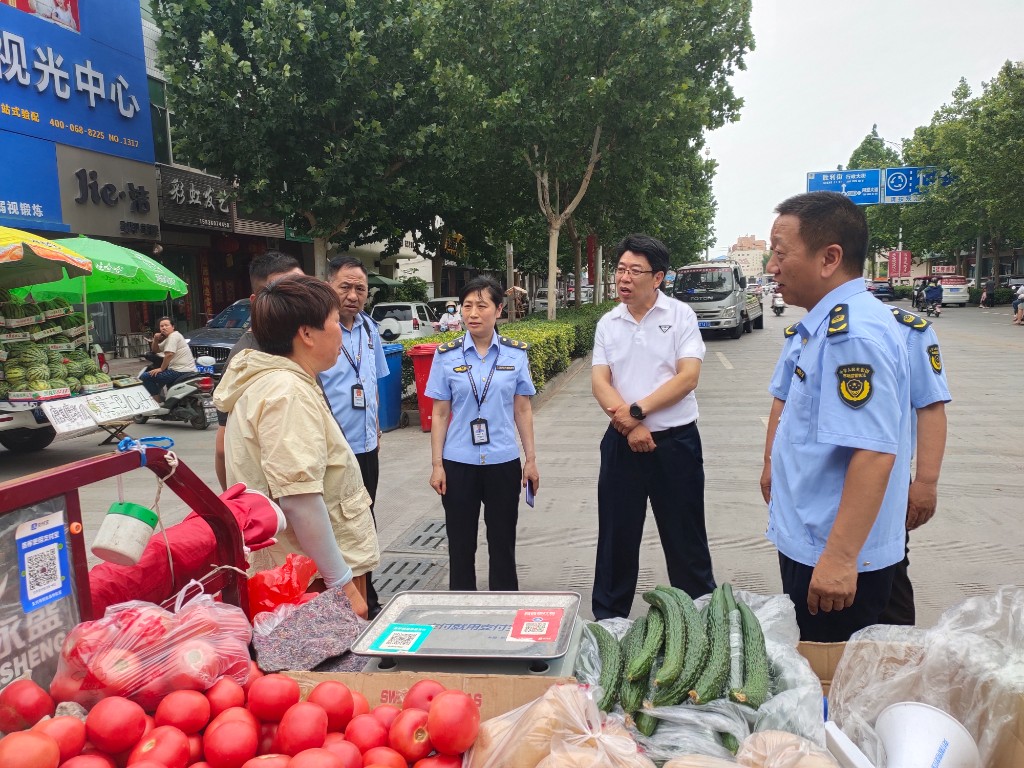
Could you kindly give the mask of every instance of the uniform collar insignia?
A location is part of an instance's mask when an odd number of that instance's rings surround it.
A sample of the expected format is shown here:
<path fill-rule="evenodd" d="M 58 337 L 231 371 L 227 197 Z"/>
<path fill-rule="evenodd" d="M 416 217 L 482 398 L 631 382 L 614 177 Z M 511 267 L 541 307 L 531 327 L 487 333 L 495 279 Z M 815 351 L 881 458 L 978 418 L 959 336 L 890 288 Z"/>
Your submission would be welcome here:
<path fill-rule="evenodd" d="M 826 335 L 831 336 L 848 333 L 849 329 L 848 316 L 848 304 L 838 304 L 830 311 L 829 318 L 829 323 Z"/>
<path fill-rule="evenodd" d="M 784 336 L 787 338 L 796 335 L 797 331 L 796 328 L 796 324 L 794 324 L 789 326 L 784 329 Z"/>
<path fill-rule="evenodd" d="M 912 328 L 918 331 L 923 331 L 932 323 L 924 318 L 914 313 L 894 307 L 891 309 L 894 316 L 897 321 L 902 324 Z"/>

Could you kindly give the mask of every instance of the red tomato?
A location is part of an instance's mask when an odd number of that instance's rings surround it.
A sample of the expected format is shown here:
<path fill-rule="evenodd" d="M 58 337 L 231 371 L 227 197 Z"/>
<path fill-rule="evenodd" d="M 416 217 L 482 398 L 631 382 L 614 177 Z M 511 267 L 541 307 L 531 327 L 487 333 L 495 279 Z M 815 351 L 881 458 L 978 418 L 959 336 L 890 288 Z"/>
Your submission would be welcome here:
<path fill-rule="evenodd" d="M 189 744 L 189 760 L 188 764 L 192 765 L 203 760 L 203 736 L 200 734 L 193 734 L 188 736 Z"/>
<path fill-rule="evenodd" d="M 385 768 L 408 768 L 407 760 L 398 752 L 388 747 L 376 747 L 366 751 L 363 755 L 364 766 L 379 765 Z"/>
<path fill-rule="evenodd" d="M 123 638 L 122 643 L 125 647 L 138 650 L 152 647 L 158 645 L 176 623 L 174 614 L 155 605 L 143 606 L 122 610 L 114 617 Z"/>
<path fill-rule="evenodd" d="M 170 692 L 160 703 L 156 710 L 155 721 L 157 726 L 169 725 L 178 728 L 187 735 L 197 733 L 207 726 L 210 718 L 210 704 L 206 696 L 196 691 L 186 690 Z"/>
<path fill-rule="evenodd" d="M 243 684 L 243 690 L 248 696 L 249 688 L 254 681 L 259 678 L 264 676 L 264 673 L 260 670 L 255 661 L 249 661 L 249 673 L 245 684 Z"/>
<path fill-rule="evenodd" d="M 346 727 L 345 738 L 357 746 L 362 754 L 373 747 L 386 746 L 388 742 L 388 731 L 379 720 L 372 715 L 368 714 L 355 716 Z"/>
<path fill-rule="evenodd" d="M 391 725 L 402 710 L 392 705 L 382 704 L 374 708 L 371 713 L 375 717 L 387 728 L 390 729 Z"/>
<path fill-rule="evenodd" d="M 140 739 L 146 727 L 145 713 L 140 705 L 120 697 L 109 697 L 98 702 L 88 715 L 85 723 L 88 740 L 97 748 L 110 754 L 116 754 L 132 748 Z"/>
<path fill-rule="evenodd" d="M 279 725 L 276 723 L 264 723 L 260 725 L 260 739 L 257 751 L 258 755 L 280 752 L 275 741 Z"/>
<path fill-rule="evenodd" d="M 401 754 L 407 761 L 412 762 L 426 757 L 434 750 L 426 727 L 428 716 L 428 712 L 413 708 L 402 711 L 392 724 L 389 730 L 389 746 Z"/>
<path fill-rule="evenodd" d="M 29 728 L 45 716 L 53 716 L 55 709 L 55 702 L 49 693 L 32 680 L 15 680 L 0 691 L 0 731 L 11 732 Z"/>
<path fill-rule="evenodd" d="M 117 695 L 127 694 L 147 683 L 147 674 L 139 655 L 132 651 L 121 648 L 113 648 L 99 654 L 93 661 L 90 667 L 92 672 L 104 686 Z"/>
<path fill-rule="evenodd" d="M 364 695 L 356 691 L 350 691 L 353 699 L 353 717 L 358 715 L 369 714 L 370 710 L 369 703 Z"/>
<path fill-rule="evenodd" d="M 362 755 L 358 747 L 345 739 L 342 733 L 327 733 L 323 747 L 325 749 L 340 757 L 342 761 L 343 768 L 363 768 L 363 764 Z"/>
<path fill-rule="evenodd" d="M 439 755 L 435 755 L 418 761 L 414 764 L 414 768 L 462 768 L 462 756 Z"/>
<path fill-rule="evenodd" d="M 297 682 L 292 678 L 279 674 L 271 674 L 258 678 L 251 686 L 248 692 L 248 708 L 256 717 L 263 721 L 279 722 L 288 708 L 298 702 L 300 698 L 300 690 Z"/>
<path fill-rule="evenodd" d="M 428 679 L 424 679 L 414 684 L 409 690 L 404 698 L 403 705 L 403 709 L 416 708 L 428 711 L 430 707 L 430 704 L 435 697 L 446 690 L 444 686 L 434 680 Z"/>
<path fill-rule="evenodd" d="M 148 712 L 154 712 L 166 696 L 176 690 L 168 670 L 157 670 L 152 673 L 141 686 L 134 689 L 129 698 L 139 704 Z"/>
<path fill-rule="evenodd" d="M 211 768 L 210 764 L 204 761 L 200 761 L 202 762 L 196 763 L 191 765 L 190 768 Z"/>
<path fill-rule="evenodd" d="M 113 622 L 102 620 L 81 623 L 75 626 L 64 639 L 61 652 L 62 657 L 72 665 L 81 670 L 86 669 L 96 655 L 109 649 L 118 633 L 118 628 Z"/>
<path fill-rule="evenodd" d="M 294 703 L 284 714 L 277 731 L 275 742 L 276 747 L 275 751 L 293 756 L 305 750 L 322 747 L 326 736 L 328 719 L 325 711 L 318 704 L 307 702 Z"/>
<path fill-rule="evenodd" d="M 133 764 L 133 768 L 167 768 L 163 764 L 152 760 L 144 760 Z"/>
<path fill-rule="evenodd" d="M 164 765 L 168 768 L 184 768 L 188 763 L 190 752 L 189 738 L 186 734 L 176 727 L 168 725 L 158 725 L 148 736 L 140 740 L 131 752 L 128 758 L 127 765 L 132 766 L 137 763 L 148 761 L 156 762 Z"/>
<path fill-rule="evenodd" d="M 239 721 L 228 721 L 204 735 L 203 749 L 206 760 L 212 768 L 239 768 L 248 760 L 256 756 L 258 741 L 258 731 L 250 723 Z"/>
<path fill-rule="evenodd" d="M 251 759 L 244 764 L 241 768 L 286 768 L 291 760 L 291 756 L 287 755 L 271 754 L 264 754 Z"/>
<path fill-rule="evenodd" d="M 447 755 L 458 755 L 470 748 L 476 739 L 479 728 L 480 716 L 478 707 L 469 695 L 461 691 L 452 690 L 443 692 L 434 697 L 428 712 L 427 730 L 436 752 Z"/>
<path fill-rule="evenodd" d="M 209 725 L 204 733 L 208 735 L 224 723 L 235 721 L 242 721 L 250 724 L 253 729 L 259 731 L 260 724 L 256 717 L 248 710 L 243 707 L 232 707 L 218 715 Z"/>
<path fill-rule="evenodd" d="M 116 768 L 115 762 L 106 755 L 93 753 L 79 755 L 61 764 L 60 768 Z"/>
<path fill-rule="evenodd" d="M 35 724 L 31 730 L 47 734 L 57 742 L 59 748 L 61 762 L 65 762 L 71 758 L 80 754 L 84 748 L 86 737 L 85 726 L 83 722 L 77 718 L 68 716 L 63 716 L 40 721 Z"/>
<path fill-rule="evenodd" d="M 43 733 L 30 731 L 22 731 L 8 734 L 0 740 L 0 765 L 4 768 L 57 768 L 60 760 L 60 751 L 57 742 L 51 737 Z"/>
<path fill-rule="evenodd" d="M 319 748 L 304 751 L 293 757 L 288 764 L 288 768 L 344 768 L 340 758 L 326 749 Z"/>
<path fill-rule="evenodd" d="M 198 639 L 192 639 L 175 646 L 168 657 L 172 690 L 205 690 L 211 686 L 220 675 L 221 663 L 217 650 L 210 642 Z"/>
<path fill-rule="evenodd" d="M 245 692 L 239 684 L 230 678 L 224 677 L 219 680 L 209 689 L 205 693 L 210 705 L 210 715 L 212 719 L 228 708 L 245 706 Z"/>
<path fill-rule="evenodd" d="M 352 693 L 346 685 L 338 681 L 325 681 L 317 685 L 308 696 L 307 701 L 318 704 L 323 707 L 328 716 L 328 732 L 343 731 L 353 716 L 354 703 Z"/>

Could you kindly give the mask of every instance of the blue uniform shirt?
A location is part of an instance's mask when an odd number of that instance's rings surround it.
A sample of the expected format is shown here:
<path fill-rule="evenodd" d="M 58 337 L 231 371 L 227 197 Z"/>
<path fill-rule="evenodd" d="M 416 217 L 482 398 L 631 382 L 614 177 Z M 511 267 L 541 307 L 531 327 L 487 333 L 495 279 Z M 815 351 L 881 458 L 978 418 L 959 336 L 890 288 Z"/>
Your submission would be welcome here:
<path fill-rule="evenodd" d="M 448 427 L 442 455 L 444 459 L 472 465 L 496 464 L 517 460 L 520 455 L 514 418 L 514 395 L 532 396 L 537 393 L 531 378 L 526 344 L 500 336 L 495 332 L 487 354 L 481 359 L 469 334 L 437 347 L 424 393 L 434 400 L 451 401 L 452 419 Z M 479 418 L 487 420 L 489 444 L 473 445 L 470 423 Z M 479 408 L 468 377 L 473 376 L 478 396 L 482 396 L 493 367 L 493 376 L 482 404 Z"/>
<path fill-rule="evenodd" d="M 356 455 L 376 450 L 378 443 L 378 380 L 388 375 L 389 371 L 385 354 L 376 324 L 366 313 L 362 312 L 356 318 L 351 332 L 342 325 L 342 344 L 352 362 L 341 352 L 335 365 L 320 376 L 323 387 L 331 406 L 335 418 L 352 450 Z M 358 381 L 362 385 L 366 407 L 360 410 L 353 407 L 352 388 Z"/>
<path fill-rule="evenodd" d="M 900 561 L 904 555 L 906 507 L 911 453 L 911 411 L 907 344 L 891 311 L 866 291 L 863 279 L 856 278 L 831 291 L 794 327 L 801 341 L 772 450 L 772 489 L 767 536 L 788 558 L 812 566 L 817 564 L 836 518 L 851 455 L 856 448 L 895 454 L 895 461 L 879 513 L 857 561 L 858 571 L 878 570 Z"/>

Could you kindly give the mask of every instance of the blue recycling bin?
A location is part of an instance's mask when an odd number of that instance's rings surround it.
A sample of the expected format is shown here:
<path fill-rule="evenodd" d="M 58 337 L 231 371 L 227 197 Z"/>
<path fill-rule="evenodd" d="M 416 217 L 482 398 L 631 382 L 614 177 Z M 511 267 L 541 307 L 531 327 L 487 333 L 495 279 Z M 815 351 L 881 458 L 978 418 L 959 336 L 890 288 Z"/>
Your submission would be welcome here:
<path fill-rule="evenodd" d="M 383 344 L 388 366 L 388 374 L 378 381 L 380 399 L 379 406 L 379 417 L 380 429 L 385 432 L 393 430 L 400 426 L 401 416 L 402 386 L 401 387 L 403 346 L 399 344 Z"/>

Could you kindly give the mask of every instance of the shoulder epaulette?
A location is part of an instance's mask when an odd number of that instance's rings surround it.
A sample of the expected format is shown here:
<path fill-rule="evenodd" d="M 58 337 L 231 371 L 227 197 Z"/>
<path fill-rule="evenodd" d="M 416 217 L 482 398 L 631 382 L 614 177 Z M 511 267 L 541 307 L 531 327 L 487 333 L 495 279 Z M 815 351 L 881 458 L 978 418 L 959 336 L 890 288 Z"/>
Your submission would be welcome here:
<path fill-rule="evenodd" d="M 462 346 L 464 337 L 460 337 L 441 344 L 437 348 L 437 352 L 442 354 L 458 348 Z"/>
<path fill-rule="evenodd" d="M 848 304 L 838 304 L 830 312 L 828 328 L 826 334 L 827 337 L 848 333 L 849 329 L 848 308 Z"/>
<path fill-rule="evenodd" d="M 796 328 L 796 324 L 792 324 L 784 329 L 784 336 L 787 338 L 794 336 L 797 333 Z"/>
<path fill-rule="evenodd" d="M 529 343 L 513 339 L 503 336 L 499 336 L 499 340 L 502 345 L 509 346 L 526 352 L 529 348 Z"/>
<path fill-rule="evenodd" d="M 900 323 L 908 326 L 918 331 L 923 331 L 932 323 L 924 318 L 916 314 L 894 307 L 890 307 L 895 319 Z"/>

